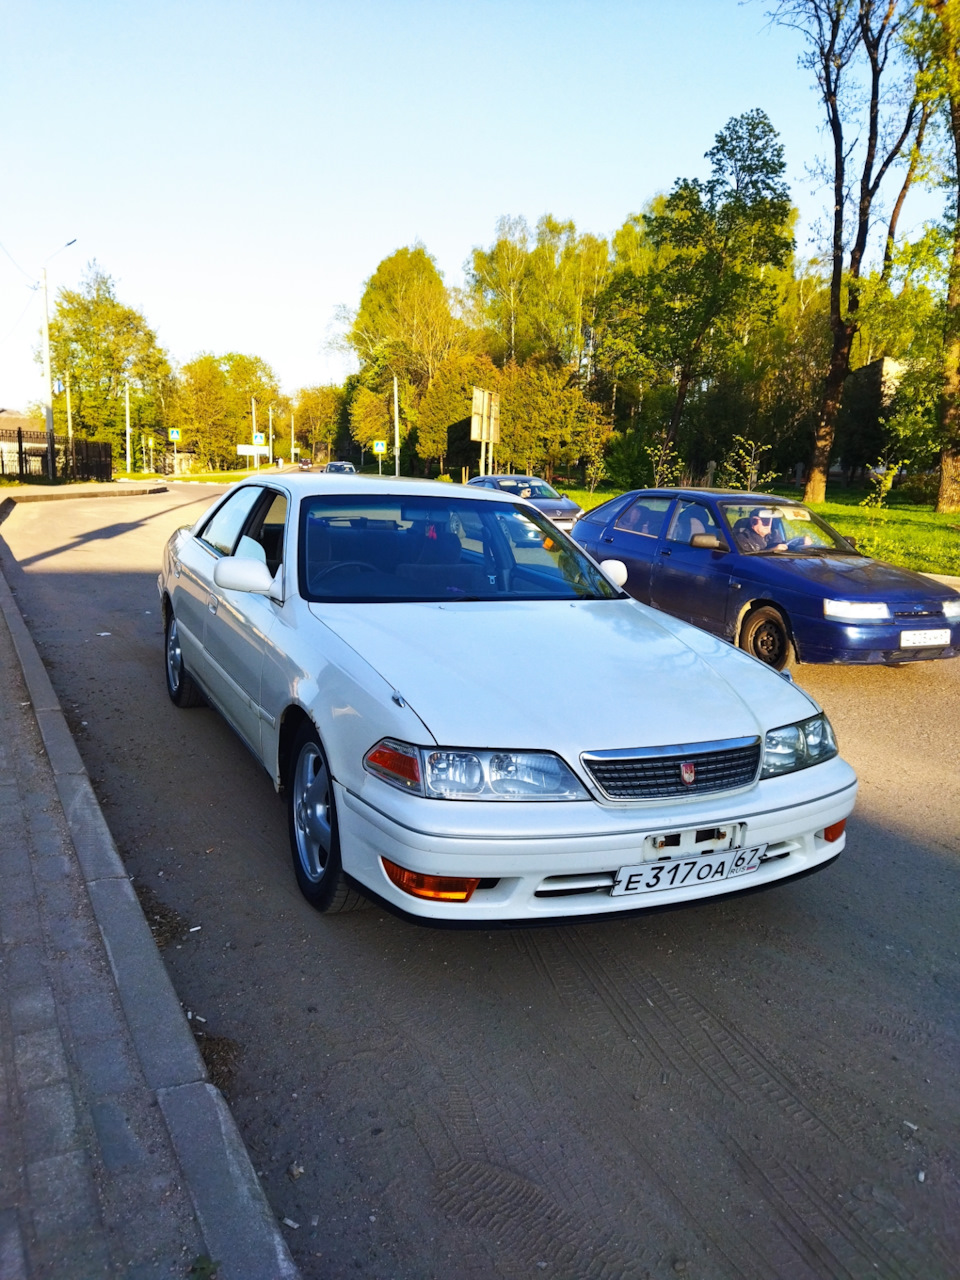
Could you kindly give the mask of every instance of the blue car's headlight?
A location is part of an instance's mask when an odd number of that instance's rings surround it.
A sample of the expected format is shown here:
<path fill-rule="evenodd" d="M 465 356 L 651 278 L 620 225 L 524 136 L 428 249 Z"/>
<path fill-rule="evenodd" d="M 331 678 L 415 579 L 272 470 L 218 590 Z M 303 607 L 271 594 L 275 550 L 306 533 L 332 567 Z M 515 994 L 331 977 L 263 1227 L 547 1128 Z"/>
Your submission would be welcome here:
<path fill-rule="evenodd" d="M 800 722 L 770 730 L 765 737 L 761 778 L 768 778 L 808 767 L 832 758 L 839 753 L 831 725 L 825 715 L 821 714 Z"/>
<path fill-rule="evenodd" d="M 850 601 L 825 599 L 823 603 L 824 616 L 829 619 L 850 622 L 889 620 L 892 616 L 889 606 L 883 602 Z"/>
<path fill-rule="evenodd" d="M 952 620 L 960 620 L 960 595 L 955 599 L 942 601 L 943 614 L 946 618 Z"/>
<path fill-rule="evenodd" d="M 589 799 L 586 791 L 568 766 L 552 752 L 423 748 L 385 738 L 368 751 L 364 759 L 366 769 L 397 788 L 431 798 L 462 800 L 510 801 L 539 800 L 565 801 Z"/>

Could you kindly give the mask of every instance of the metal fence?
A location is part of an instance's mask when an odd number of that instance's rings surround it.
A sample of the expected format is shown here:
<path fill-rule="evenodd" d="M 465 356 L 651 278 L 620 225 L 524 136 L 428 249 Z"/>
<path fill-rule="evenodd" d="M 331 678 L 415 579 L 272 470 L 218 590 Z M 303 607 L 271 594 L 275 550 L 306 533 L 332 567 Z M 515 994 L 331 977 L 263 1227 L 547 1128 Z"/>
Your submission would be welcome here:
<path fill-rule="evenodd" d="M 112 444 L 78 437 L 55 436 L 54 466 L 57 477 L 81 480 L 99 480 L 108 481 L 112 479 Z M 0 429 L 0 475 L 11 477 L 15 476 L 21 481 L 31 477 L 41 478 L 48 476 L 48 443 L 45 431 Z"/>

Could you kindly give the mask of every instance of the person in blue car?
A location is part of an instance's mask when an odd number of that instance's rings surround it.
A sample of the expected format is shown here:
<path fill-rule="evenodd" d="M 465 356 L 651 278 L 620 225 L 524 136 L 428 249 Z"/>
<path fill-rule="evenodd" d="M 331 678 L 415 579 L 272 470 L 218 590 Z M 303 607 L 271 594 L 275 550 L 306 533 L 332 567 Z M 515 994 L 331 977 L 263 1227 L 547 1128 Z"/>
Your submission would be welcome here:
<path fill-rule="evenodd" d="M 744 552 L 775 551 L 787 549 L 787 544 L 780 539 L 779 533 L 774 532 L 773 525 L 774 514 L 770 509 L 757 507 L 752 510 L 746 520 L 738 521 L 734 530 L 740 550 Z"/>

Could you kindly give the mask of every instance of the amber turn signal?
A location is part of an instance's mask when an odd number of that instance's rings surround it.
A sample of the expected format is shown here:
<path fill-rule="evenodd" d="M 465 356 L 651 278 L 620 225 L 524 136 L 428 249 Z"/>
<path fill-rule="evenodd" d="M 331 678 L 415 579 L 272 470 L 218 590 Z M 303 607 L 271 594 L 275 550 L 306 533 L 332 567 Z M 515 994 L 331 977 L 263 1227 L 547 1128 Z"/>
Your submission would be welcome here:
<path fill-rule="evenodd" d="M 442 901 L 467 902 L 477 888 L 480 878 L 445 877 L 423 874 L 408 870 L 382 857 L 382 864 L 390 880 L 402 890 L 418 898 Z"/>
<path fill-rule="evenodd" d="M 823 838 L 828 842 L 835 842 L 843 835 L 847 819 L 843 819 L 825 828 L 823 832 Z"/>

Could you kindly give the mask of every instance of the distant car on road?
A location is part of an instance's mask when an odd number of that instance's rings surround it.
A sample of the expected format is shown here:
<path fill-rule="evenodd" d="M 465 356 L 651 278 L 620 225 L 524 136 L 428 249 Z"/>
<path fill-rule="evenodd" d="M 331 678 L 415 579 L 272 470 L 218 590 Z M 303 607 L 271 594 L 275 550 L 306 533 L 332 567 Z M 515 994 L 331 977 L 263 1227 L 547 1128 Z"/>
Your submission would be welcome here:
<path fill-rule="evenodd" d="M 354 465 L 347 461 L 329 461 L 322 470 L 326 473 L 356 474 L 356 469 Z"/>
<path fill-rule="evenodd" d="M 164 666 L 169 697 L 182 708 L 208 699 L 231 723 L 286 797 L 293 866 L 303 896 L 318 910 L 343 910 L 358 903 L 357 888 L 407 915 L 457 924 L 595 917 L 712 898 L 789 880 L 824 867 L 841 852 L 857 785 L 820 707 L 802 689 L 712 636 L 633 601 L 617 587 L 624 565 L 598 566 L 538 511 L 505 493 L 434 482 L 290 473 L 236 484 L 189 529 L 180 529 L 168 542 L 158 583 L 165 630 Z M 575 679 L 576 697 L 557 697 Z"/>
<path fill-rule="evenodd" d="M 299 470 L 304 471 L 311 471 L 313 466 L 313 461 L 311 457 L 307 456 L 308 457 L 301 457 L 298 464 Z"/>
<path fill-rule="evenodd" d="M 543 480 L 535 477 L 514 475 L 493 475 L 473 478 L 467 483 L 472 486 L 496 490 L 527 500 L 544 514 L 559 528 L 568 532 L 582 513 L 582 508 L 566 496 L 559 493 Z"/>
<path fill-rule="evenodd" d="M 960 655 L 960 595 L 947 585 L 859 554 L 852 540 L 843 537 L 801 503 L 769 495 L 677 489 L 633 490 L 585 514 L 571 532 L 574 539 L 597 559 L 617 558 L 628 567 L 627 589 L 634 597 L 730 641 L 779 670 L 793 660 L 812 663 L 892 664 Z"/>

